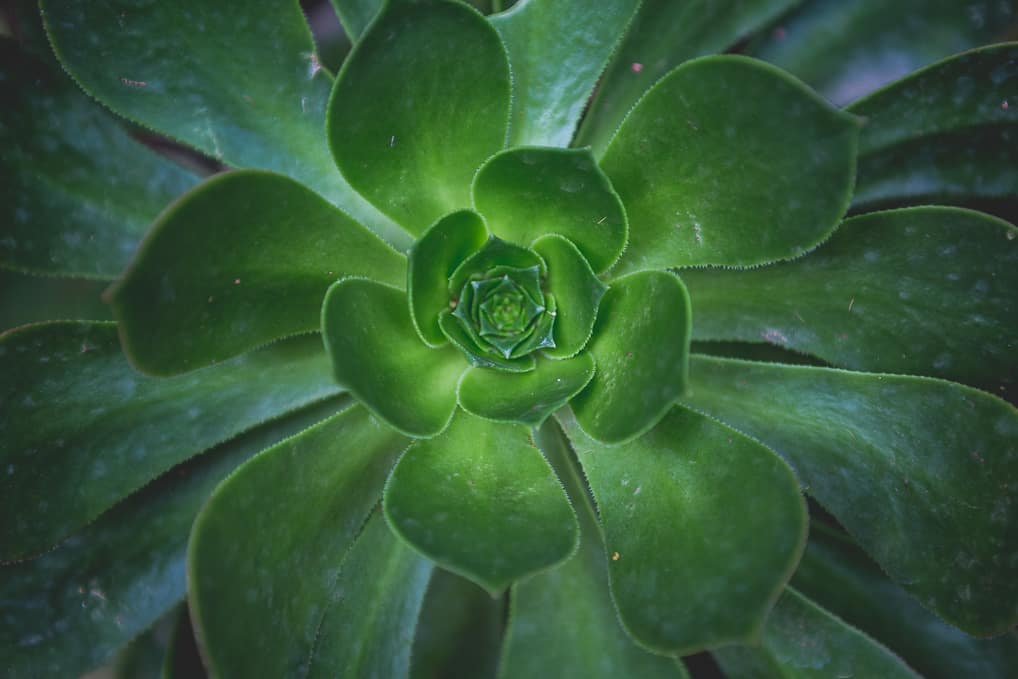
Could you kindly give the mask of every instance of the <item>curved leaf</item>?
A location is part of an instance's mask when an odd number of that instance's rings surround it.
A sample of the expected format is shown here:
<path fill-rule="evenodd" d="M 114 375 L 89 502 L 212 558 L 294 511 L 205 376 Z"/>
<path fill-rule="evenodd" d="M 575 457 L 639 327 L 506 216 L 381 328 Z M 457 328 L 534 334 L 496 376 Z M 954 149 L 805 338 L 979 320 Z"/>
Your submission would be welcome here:
<path fill-rule="evenodd" d="M 567 358 L 575 355 L 585 347 L 592 334 L 600 302 L 608 288 L 596 276 L 588 263 L 573 243 L 566 238 L 556 235 L 547 235 L 534 242 L 534 249 L 545 261 L 548 267 L 547 286 L 549 291 L 555 298 L 557 306 L 554 328 L 555 346 L 545 350 L 545 354 L 553 358 Z"/>
<path fill-rule="evenodd" d="M 651 89 L 628 116 L 602 158 L 602 166 L 625 204 L 629 220 L 629 243 L 616 272 L 690 265 L 752 265 L 798 256 L 823 241 L 832 232 L 846 209 L 853 185 L 858 124 L 855 118 L 830 106 L 802 84 L 772 66 L 738 55 L 697 58 L 678 67 Z"/>
<path fill-rule="evenodd" d="M 329 142 L 339 168 L 356 189 L 415 236 L 443 215 L 470 205 L 469 184 L 480 163 L 504 145 L 509 111 L 509 71 L 505 51 L 495 30 L 475 11 L 460 3 L 425 0 L 418 2 L 389 2 L 356 45 L 340 72 L 329 104 L 328 123 Z"/>
<path fill-rule="evenodd" d="M 213 676 L 306 676 L 315 655 L 319 632 L 344 578 L 342 562 L 354 556 L 350 548 L 378 500 L 387 473 L 408 440 L 358 406 L 268 450 L 242 466 L 217 489 L 196 520 L 188 549 L 189 600 L 196 632 Z"/>
<path fill-rule="evenodd" d="M 587 348 L 598 367 L 592 383 L 571 402 L 577 419 L 587 434 L 602 442 L 617 443 L 645 432 L 663 417 L 683 391 L 686 382 L 691 319 L 688 293 L 679 278 L 670 272 L 641 272 L 614 281 L 602 300 L 593 336 Z"/>
<path fill-rule="evenodd" d="M 1000 634 L 1018 621 L 1018 579 L 1014 578 L 1018 549 L 1018 414 L 1012 406 L 984 393 L 949 382 L 925 378 L 849 372 L 822 368 L 757 363 L 697 356 L 691 361 L 691 383 L 683 403 L 720 419 L 769 446 L 793 464 L 805 488 L 838 519 L 889 575 L 929 608 L 967 632 L 980 635 Z"/>
<path fill-rule="evenodd" d="M 418 551 L 442 566 L 474 581 L 495 594 L 516 580 L 561 562 L 575 550 L 578 535 L 575 514 L 547 462 L 533 445 L 526 426 L 491 422 L 460 411 L 445 432 L 435 438 L 413 442 L 393 470 L 384 492 L 384 508 L 391 527 Z"/>
<path fill-rule="evenodd" d="M 329 378 L 328 362 L 316 336 L 295 338 L 202 371 L 170 379 L 153 379 L 137 374 L 121 354 L 114 324 L 65 322 L 27 326 L 4 334 L 0 340 L 0 403 L 4 403 L 0 426 L 0 509 L 0 561 L 29 556 L 51 546 L 169 468 L 256 425 L 339 391 Z"/>
<path fill-rule="evenodd" d="M 455 347 L 461 351 L 472 366 L 478 366 L 486 368 L 495 368 L 505 371 L 521 373 L 533 370 L 536 364 L 534 357 L 528 355 L 515 358 L 506 358 L 497 354 L 481 350 L 478 346 L 477 335 L 472 333 L 457 319 L 453 315 L 451 311 L 446 310 L 439 317 L 439 324 L 445 336 Z"/>
<path fill-rule="evenodd" d="M 806 508 L 795 477 L 785 462 L 763 446 L 702 415 L 676 408 L 644 436 L 619 447 L 607 447 L 585 436 L 570 417 L 562 420 L 596 499 L 605 534 L 613 596 L 622 622 L 636 640 L 657 652 L 681 654 L 733 641 L 756 639 L 768 610 L 797 564 L 806 536 Z"/>
<path fill-rule="evenodd" d="M 101 299 L 103 292 L 108 286 L 107 282 L 101 281 L 30 275 L 0 269 L 0 332 L 22 325 L 57 319 L 75 320 L 107 321 L 112 319 L 110 308 Z"/>
<path fill-rule="evenodd" d="M 374 19 L 385 0 L 332 0 L 332 4 L 344 30 L 352 43 L 356 42 Z"/>
<path fill-rule="evenodd" d="M 406 260 L 380 239 L 302 185 L 280 175 L 253 169 L 216 175 L 191 192 L 161 216 L 122 279 L 107 293 L 120 326 L 125 350 L 134 364 L 149 374 L 169 375 L 212 364 L 281 337 L 318 329 L 322 299 L 330 283 L 341 277 L 362 275 L 395 285 L 404 285 Z"/>

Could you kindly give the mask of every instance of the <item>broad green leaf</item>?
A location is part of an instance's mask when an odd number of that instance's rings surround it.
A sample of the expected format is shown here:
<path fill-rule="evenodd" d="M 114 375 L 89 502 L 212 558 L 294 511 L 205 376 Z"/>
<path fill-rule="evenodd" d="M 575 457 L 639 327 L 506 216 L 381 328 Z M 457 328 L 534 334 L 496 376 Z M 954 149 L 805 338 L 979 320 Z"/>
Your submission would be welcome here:
<path fill-rule="evenodd" d="M 107 282 L 82 279 L 58 278 L 25 274 L 0 269 L 0 332 L 25 324 L 57 319 L 105 321 L 113 318 L 110 309 L 101 299 L 102 292 L 109 286 Z"/>
<path fill-rule="evenodd" d="M 518 422 L 537 427 L 553 412 L 565 404 L 589 383 L 595 372 L 595 364 L 589 353 L 582 353 L 572 358 L 564 360 L 539 359 L 534 370 L 520 373 L 474 367 L 470 369 L 463 375 L 458 388 L 458 400 L 463 409 L 478 416 L 498 421 Z"/>
<path fill-rule="evenodd" d="M 609 58 L 628 27 L 640 0 L 604 0 L 594 3 L 584 0 L 521 0 L 505 13 L 492 17 L 491 21 L 503 39 L 511 62 L 513 99 L 509 139 L 510 146 L 532 145 L 568 146 L 584 108 Z"/>
<path fill-rule="evenodd" d="M 423 343 L 411 322 L 406 294 L 400 290 L 366 279 L 348 278 L 338 282 L 329 289 L 322 310 L 322 324 L 326 349 L 332 360 L 333 373 L 337 381 L 377 415 L 399 430 L 411 436 L 433 436 L 445 429 L 456 407 L 456 384 L 468 364 L 453 346 L 434 350 Z"/>
<path fill-rule="evenodd" d="M 451 275 L 461 263 L 485 244 L 488 238 L 488 232 L 483 219 L 474 211 L 464 210 L 445 216 L 429 228 L 414 244 L 407 254 L 407 288 L 412 320 L 423 341 L 433 347 L 441 346 L 447 341 L 438 323 L 439 314 L 449 308 L 450 298 L 449 281 Z"/>
<path fill-rule="evenodd" d="M 133 140 L 114 119 L 80 92 L 64 73 L 28 54 L 12 40 L 0 37 L 0 81 L 3 87 L 4 116 L 0 123 L 0 173 L 5 179 L 0 184 L 0 266 L 27 272 L 70 275 L 108 280 L 117 276 L 127 263 L 149 223 L 164 206 L 198 180 L 194 176 Z"/>
<path fill-rule="evenodd" d="M 979 677 L 985 679 L 1007 679 L 1018 665 L 1018 635 L 1012 630 L 1004 636 L 991 640 L 970 637 L 923 608 L 901 588 L 891 582 L 865 554 L 848 540 L 822 525 L 811 526 L 810 540 L 792 582 L 796 589 L 834 614 L 885 644 L 928 679 L 955 679 L 959 677 Z"/>
<path fill-rule="evenodd" d="M 0 648 L 0 664 L 12 677 L 77 676 L 108 660 L 114 651 L 145 630 L 185 596 L 185 563 L 186 547 L 193 520 L 215 486 L 239 465 L 260 451 L 341 409 L 343 400 L 330 399 L 251 430 L 175 468 L 118 505 L 53 550 L 33 560 L 0 567 L 0 638 L 7 640 Z"/>
<path fill-rule="evenodd" d="M 40 0 L 47 31 L 61 63 L 86 91 L 120 115 L 180 141 L 232 166 L 274 170 L 304 183 L 400 248 L 409 245 L 408 235 L 370 205 L 348 185 L 330 158 L 324 130 L 326 106 L 333 79 L 321 66 L 301 10 L 296 3 L 263 0 L 210 3 L 194 0 L 152 4 L 149 0 Z"/>
<path fill-rule="evenodd" d="M 760 647 L 726 647 L 712 652 L 729 679 L 828 679 L 832 677 L 879 677 L 883 679 L 920 679 L 918 675 L 886 648 L 816 605 L 789 587 L 777 603 L 768 618 Z"/>
<path fill-rule="evenodd" d="M 691 58 L 723 52 L 755 29 L 801 0 L 682 0 L 644 0 L 632 21 L 625 38 L 602 77 L 602 81 L 579 131 L 577 145 L 591 145 L 596 156 L 601 156 L 626 115 L 649 88 L 674 67 Z"/>
<path fill-rule="evenodd" d="M 560 429 L 550 421 L 535 434 L 538 445 L 556 468 L 577 511 L 581 529 L 581 543 L 578 551 L 564 564 L 519 583 L 512 589 L 510 611 L 500 669 L 500 677 L 541 677 L 552 667 L 560 679 L 617 679 L 621 677 L 638 677 L 642 679 L 679 678 L 688 676 L 674 659 L 651 654 L 636 645 L 621 626 L 609 593 L 609 578 L 599 525 L 584 484 L 577 474 L 571 453 Z"/>
<path fill-rule="evenodd" d="M 384 0 L 332 0 L 332 4 L 344 30 L 352 42 L 356 42 L 365 31 L 370 23 L 375 17 L 383 4 Z"/>
<path fill-rule="evenodd" d="M 1014 293 L 1018 286 L 1018 228 L 981 213 L 956 208 L 920 207 L 864 215 L 847 220 L 831 238 L 805 258 L 750 270 L 689 269 L 681 272 L 696 310 L 695 339 L 765 341 L 820 357 L 831 363 L 852 369 L 927 374 L 992 388 L 1011 386 L 1018 371 L 1014 326 L 1018 308 Z"/>
<path fill-rule="evenodd" d="M 559 482 L 541 453 L 533 446 L 527 426 L 514 424 L 496 423 L 460 411 L 444 433 L 434 438 L 414 441 L 393 470 L 384 493 L 384 508 L 391 527 L 419 552 L 446 568 L 476 582 L 494 594 L 508 586 L 513 581 L 561 562 L 574 551 L 577 540 L 576 518 Z"/>
<path fill-rule="evenodd" d="M 495 30 L 474 10 L 462 4 L 432 0 L 412 2 L 390 1 L 368 31 L 358 42 L 340 72 L 329 104 L 328 136 L 336 162 L 353 187 L 412 234 L 419 235 L 442 215 L 470 205 L 469 184 L 480 163 L 504 146 L 509 110 L 509 71 L 505 51 Z"/>
<path fill-rule="evenodd" d="M 343 560 L 316 635 L 314 648 L 305 677 L 407 677 L 411 664 L 411 646 L 418 617 L 433 567 L 429 561 L 420 557 L 390 531 L 380 511 L 376 510 Z"/>
<path fill-rule="evenodd" d="M 568 358 L 575 355 L 585 347 L 593 330 L 600 302 L 608 288 L 596 276 L 587 261 L 572 242 L 564 237 L 552 234 L 541 238 L 533 244 L 534 249 L 545 261 L 548 267 L 547 284 L 549 292 L 556 298 L 557 308 L 554 327 L 555 346 L 544 351 L 547 355 L 554 358 Z"/>
<path fill-rule="evenodd" d="M 858 120 L 830 106 L 801 83 L 766 63 L 734 55 L 699 58 L 679 66 L 650 90 L 629 115 L 606 151 L 601 164 L 625 205 L 629 221 L 629 242 L 616 273 L 676 266 L 714 264 L 743 266 L 796 257 L 820 243 L 833 231 L 848 205 L 854 177 Z"/>
<path fill-rule="evenodd" d="M 836 104 L 843 105 L 893 80 L 935 61 L 964 50 L 1004 39 L 1018 18 L 1018 9 L 1013 0 L 897 0 L 893 2 L 845 2 L 841 0 L 812 0 L 780 22 L 753 50 L 756 55 L 798 76 Z"/>
<path fill-rule="evenodd" d="M 607 269 L 618 259 L 626 244 L 627 231 L 625 210 L 618 196 L 587 150 L 530 147 L 512 149 L 495 155 L 483 165 L 474 179 L 472 192 L 475 206 L 484 214 L 494 235 L 526 247 L 545 234 L 559 234 L 571 239 L 598 273 Z"/>
<path fill-rule="evenodd" d="M 57 322 L 22 327 L 0 336 L 0 470 L 0 562 L 28 556 L 45 550 L 169 468 L 251 427 L 338 392 L 329 375 L 328 360 L 316 335 L 281 342 L 215 367 L 175 378 L 155 379 L 137 374 L 122 355 L 113 323 Z"/>
<path fill-rule="evenodd" d="M 829 509 L 888 575 L 927 607 L 966 632 L 985 636 L 1002 633 L 1018 621 L 1018 582 L 1013 573 L 1018 557 L 1018 412 L 1010 405 L 982 392 L 942 380 L 701 357 L 693 357 L 690 386 L 682 402 L 751 435 L 783 456 L 795 469 L 807 492 Z"/>
<path fill-rule="evenodd" d="M 587 437 L 569 416 L 562 419 L 596 500 L 605 535 L 612 595 L 624 626 L 635 639 L 657 652 L 683 654 L 729 642 L 757 639 L 767 613 L 799 559 L 806 537 L 806 508 L 795 477 L 785 462 L 767 448 L 711 419 L 677 407 L 642 437 L 622 446 L 609 447 Z"/>
<path fill-rule="evenodd" d="M 270 449 L 245 464 L 218 487 L 197 518 L 188 549 L 189 602 L 199 641 L 212 676 L 247 677 L 307 676 L 318 645 L 325 642 L 318 637 L 331 602 L 336 603 L 344 558 L 352 558 L 351 546 L 378 501 L 386 475 L 408 440 L 363 409 L 357 406 Z"/>
<path fill-rule="evenodd" d="M 120 326 L 125 350 L 135 365 L 149 374 L 170 375 L 212 364 L 284 336 L 318 330 L 322 300 L 331 282 L 346 276 L 366 276 L 391 285 L 405 285 L 406 259 L 384 242 L 304 186 L 284 176 L 258 170 L 241 170 L 212 177 L 187 195 L 159 218 L 123 278 L 110 289 L 109 298 Z"/>
<path fill-rule="evenodd" d="M 593 380 L 572 402 L 577 419 L 587 434 L 602 442 L 615 443 L 637 436 L 652 427 L 670 408 L 683 391 L 686 383 L 691 317 L 688 293 L 679 278 L 670 272 L 641 272 L 614 281 L 602 300 L 592 339 L 587 348 L 598 367 Z"/>

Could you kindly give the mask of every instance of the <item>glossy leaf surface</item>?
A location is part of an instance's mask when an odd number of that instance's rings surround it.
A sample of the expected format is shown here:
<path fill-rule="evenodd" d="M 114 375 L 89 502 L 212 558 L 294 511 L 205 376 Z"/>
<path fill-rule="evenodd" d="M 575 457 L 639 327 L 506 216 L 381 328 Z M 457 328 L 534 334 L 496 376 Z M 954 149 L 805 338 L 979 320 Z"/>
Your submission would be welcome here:
<path fill-rule="evenodd" d="M 134 364 L 149 374 L 170 375 L 212 364 L 277 338 L 318 329 L 322 299 L 331 282 L 345 276 L 369 276 L 378 281 L 401 286 L 405 284 L 405 258 L 374 235 L 301 184 L 281 175 L 255 170 L 242 170 L 210 178 L 162 215 L 122 279 L 111 288 L 110 300 L 121 328 L 125 349 Z"/>
<path fill-rule="evenodd" d="M 602 0 L 594 4 L 583 0 L 521 0 L 506 12 L 492 17 L 491 21 L 503 39 L 512 65 L 513 99 L 509 139 L 510 146 L 531 145 L 568 146 L 586 103 L 611 54 L 624 34 L 640 0 Z"/>
<path fill-rule="evenodd" d="M 711 419 L 677 407 L 647 433 L 630 443 L 610 448 L 589 438 L 567 417 L 562 420 L 595 497 L 604 530 L 605 552 L 611 555 L 608 570 L 620 619 L 633 637 L 658 652 L 682 654 L 728 642 L 756 639 L 766 614 L 797 563 L 806 535 L 806 509 L 794 474 L 772 451 Z"/>
<path fill-rule="evenodd" d="M 628 116 L 602 158 L 602 166 L 625 205 L 629 220 L 629 244 L 616 272 L 703 264 L 751 265 L 795 257 L 816 246 L 834 230 L 848 203 L 854 177 L 858 121 L 828 104 L 800 83 L 767 64 L 740 56 L 728 55 L 698 59 L 681 65 L 653 87 Z"/>
<path fill-rule="evenodd" d="M 1018 514 L 1014 502 L 1018 488 L 1018 414 L 1013 407 L 985 393 L 945 381 L 924 378 L 850 372 L 813 367 L 776 365 L 695 356 L 690 365 L 691 383 L 683 402 L 753 436 L 783 456 L 795 469 L 806 491 L 832 512 L 887 573 L 926 606 L 969 633 L 983 635 L 1001 634 L 1018 620 L 1018 582 L 1013 578 L 1018 551 Z"/>
<path fill-rule="evenodd" d="M 485 159 L 504 146 L 509 110 L 509 72 L 505 52 L 496 32 L 477 12 L 462 4 L 427 0 L 420 2 L 390 2 L 355 47 L 341 69 L 329 106 L 328 137 L 336 163 L 354 187 L 412 234 L 419 235 L 443 214 L 470 206 L 469 190 L 472 176 Z"/>
<path fill-rule="evenodd" d="M 766 341 L 820 357 L 830 363 L 854 369 L 933 375 L 986 387 L 1010 386 L 1017 372 L 1014 324 L 1018 309 L 1014 294 L 1018 284 L 1018 228 L 980 213 L 955 208 L 923 207 L 863 215 L 847 220 L 831 238 L 806 258 L 745 271 L 692 269 L 681 272 L 696 308 L 695 339 Z"/>
<path fill-rule="evenodd" d="M 534 249 L 545 261 L 548 267 L 547 284 L 549 290 L 555 298 L 557 306 L 554 328 L 555 346 L 544 351 L 553 358 L 569 358 L 585 348 L 593 330 L 600 302 L 608 288 L 595 275 L 589 264 L 571 241 L 558 235 L 548 235 L 538 240 L 534 245 Z"/>
<path fill-rule="evenodd" d="M 5 178 L 0 185 L 0 266 L 39 273 L 72 275 L 109 280 L 119 275 L 148 225 L 165 205 L 197 181 L 196 177 L 132 139 L 116 121 L 79 91 L 64 74 L 27 53 L 9 38 L 0 38 L 0 80 L 4 88 L 4 116 L 0 126 L 0 172 Z"/>
<path fill-rule="evenodd" d="M 391 425 L 410 436 L 434 436 L 446 427 L 456 406 L 456 384 L 468 364 L 454 347 L 431 349 L 421 341 L 411 322 L 406 295 L 403 291 L 365 279 L 350 278 L 339 281 L 330 288 L 322 309 L 322 323 L 326 349 L 331 358 L 335 379 L 376 414 Z"/>
<path fill-rule="evenodd" d="M 198 637 L 211 673 L 218 676 L 305 676 L 312 666 L 319 634 L 330 601 L 335 603 L 337 582 L 343 583 L 342 562 L 353 555 L 350 549 L 377 501 L 389 469 L 408 440 L 358 406 L 270 449 L 244 465 L 217 489 L 196 520 L 188 551 L 189 599 Z"/>
<path fill-rule="evenodd" d="M 5 472 L 0 478 L 0 561 L 35 554 L 51 546 L 169 468 L 249 428 L 340 391 L 330 380 L 327 358 L 321 350 L 318 336 L 304 337 L 276 344 L 212 368 L 175 378 L 157 380 L 137 374 L 122 355 L 113 323 L 51 323 L 23 327 L 4 334 L 0 343 L 0 402 L 5 403 L 0 425 L 0 464 Z"/>
<path fill-rule="evenodd" d="M 496 423 L 459 411 L 443 435 L 414 442 L 394 468 L 384 494 L 384 508 L 391 527 L 421 553 L 446 568 L 471 579 L 495 594 L 515 580 L 558 563 L 573 553 L 577 539 L 576 517 L 550 466 L 532 444 L 527 426 Z"/>
<path fill-rule="evenodd" d="M 597 371 L 589 386 L 572 401 L 577 419 L 587 434 L 601 441 L 615 443 L 639 435 L 654 425 L 669 409 L 685 388 L 691 320 L 688 294 L 678 277 L 669 272 L 641 272 L 614 281 L 602 300 L 593 337 L 587 348 L 595 360 Z"/>

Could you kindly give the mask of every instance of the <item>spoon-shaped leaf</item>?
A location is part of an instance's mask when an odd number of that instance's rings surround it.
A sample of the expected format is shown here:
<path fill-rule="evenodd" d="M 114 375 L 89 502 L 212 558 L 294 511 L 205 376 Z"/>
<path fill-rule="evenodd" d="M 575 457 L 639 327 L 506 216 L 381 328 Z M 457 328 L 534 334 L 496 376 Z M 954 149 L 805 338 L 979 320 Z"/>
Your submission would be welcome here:
<path fill-rule="evenodd" d="M 545 349 L 545 354 L 553 358 L 569 358 L 584 348 L 591 336 L 601 300 L 608 288 L 596 276 L 587 261 L 572 242 L 558 235 L 547 235 L 533 244 L 534 249 L 545 261 L 548 268 L 547 282 L 548 290 L 555 296 L 557 307 L 554 328 L 555 347 Z"/>

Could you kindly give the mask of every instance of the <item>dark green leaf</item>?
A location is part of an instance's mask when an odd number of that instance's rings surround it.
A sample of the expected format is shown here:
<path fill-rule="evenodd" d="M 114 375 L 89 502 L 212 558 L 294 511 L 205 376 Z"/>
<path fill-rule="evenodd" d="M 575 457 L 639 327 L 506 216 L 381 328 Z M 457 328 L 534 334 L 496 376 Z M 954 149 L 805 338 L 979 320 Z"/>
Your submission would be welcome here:
<path fill-rule="evenodd" d="M 332 4 L 345 32 L 352 42 L 356 42 L 364 32 L 375 17 L 383 4 L 384 0 L 332 0 Z"/>
<path fill-rule="evenodd" d="M 954 208 L 920 207 L 865 215 L 847 220 L 829 241 L 805 258 L 745 271 L 692 269 L 681 272 L 696 308 L 695 339 L 765 341 L 811 354 L 837 365 L 862 370 L 927 374 L 984 386 L 1010 386 L 1018 370 L 1013 329 L 1018 310 L 1014 293 L 1018 286 L 1018 229 L 981 213 Z"/>
<path fill-rule="evenodd" d="M 606 151 L 601 163 L 626 207 L 629 220 L 629 242 L 616 273 L 686 265 L 753 265 L 797 256 L 821 243 L 835 228 L 849 202 L 854 176 L 858 121 L 826 103 L 800 83 L 772 66 L 740 56 L 730 55 L 703 58 L 683 64 L 655 85 L 632 111 Z"/>
<path fill-rule="evenodd" d="M 828 679 L 832 677 L 879 677 L 883 679 L 919 679 L 918 675 L 887 649 L 816 605 L 792 589 L 788 589 L 775 606 L 768 619 L 760 648 L 726 647 L 713 653 L 730 679 Z"/>
<path fill-rule="evenodd" d="M 534 249 L 546 262 L 548 269 L 547 284 L 549 292 L 555 297 L 557 308 L 554 326 L 555 347 L 544 350 L 547 355 L 554 358 L 567 358 L 575 355 L 585 347 L 592 334 L 600 302 L 608 288 L 596 276 L 587 261 L 571 241 L 559 235 L 547 235 L 534 242 Z"/>
<path fill-rule="evenodd" d="M 484 246 L 465 260 L 453 273 L 449 279 L 449 288 L 454 293 L 459 293 L 465 284 L 472 278 L 479 278 L 484 276 L 490 271 L 498 267 L 509 267 L 523 269 L 538 267 L 541 273 L 547 271 L 544 262 L 535 252 L 523 246 L 516 245 L 493 236 L 488 239 Z"/>
<path fill-rule="evenodd" d="M 345 276 L 368 276 L 385 283 L 404 286 L 407 260 L 369 231 L 300 184 L 284 176 L 258 170 L 242 170 L 215 176 L 188 194 L 160 217 L 123 278 L 110 289 L 109 297 L 120 326 L 125 350 L 136 367 L 155 375 L 173 374 L 212 364 L 283 336 L 312 331 L 319 328 L 322 299 L 331 282 Z"/>
<path fill-rule="evenodd" d="M 533 356 L 524 356 L 508 359 L 496 353 L 486 351 L 480 347 L 479 336 L 474 332 L 468 329 L 467 325 L 455 317 L 448 309 L 440 315 L 439 320 L 440 327 L 448 340 L 463 353 L 471 365 L 498 369 L 511 372 L 525 372 L 533 370 L 536 364 Z"/>
<path fill-rule="evenodd" d="M 0 561 L 27 556 L 48 548 L 172 466 L 271 418 L 338 392 L 329 377 L 328 361 L 317 334 L 282 342 L 215 367 L 176 378 L 155 379 L 136 374 L 121 353 L 113 323 L 50 323 L 23 327 L 4 334 L 0 343 L 0 403 L 4 404 L 0 425 Z"/>
<path fill-rule="evenodd" d="M 565 146 L 569 144 L 588 99 L 610 56 L 624 34 L 640 0 L 600 0 L 594 4 L 586 0 L 521 0 L 505 13 L 493 17 L 491 21 L 502 37 L 511 60 L 513 97 L 509 141 L 512 146 L 530 145 Z"/>
<path fill-rule="evenodd" d="M 80 279 L 58 278 L 25 274 L 0 269 L 0 332 L 24 324 L 57 319 L 106 321 L 112 318 L 111 310 L 101 299 L 102 292 L 108 287 L 108 282 Z"/>
<path fill-rule="evenodd" d="M 603 442 L 616 443 L 636 436 L 648 430 L 668 411 L 685 387 L 691 324 L 689 297 L 681 281 L 674 274 L 666 272 L 641 272 L 614 281 L 602 300 L 593 337 L 588 346 L 598 368 L 590 385 L 572 401 L 577 419 L 587 434 Z"/>
<path fill-rule="evenodd" d="M 573 510 L 546 460 L 532 444 L 527 426 L 514 424 L 496 423 L 459 411 L 443 435 L 414 442 L 395 466 L 384 493 L 384 508 L 391 526 L 416 549 L 442 566 L 471 579 L 495 594 L 513 581 L 561 562 L 576 549 L 577 525 Z"/>
<path fill-rule="evenodd" d="M 806 490 L 838 518 L 888 575 L 943 618 L 974 635 L 1000 634 L 1018 621 L 1018 581 L 1013 574 L 1018 557 L 1018 414 L 1012 406 L 982 392 L 941 380 L 695 357 L 690 367 L 691 383 L 683 402 L 724 421 L 769 446 L 793 464 Z"/>
<path fill-rule="evenodd" d="M 353 186 L 411 233 L 418 235 L 445 213 L 470 206 L 469 184 L 480 163 L 504 145 L 509 111 L 509 71 L 505 51 L 495 30 L 475 11 L 459 3 L 424 0 L 417 2 L 390 2 L 356 45 L 340 73 L 329 105 L 328 124 L 329 140 L 337 164 Z"/>
<path fill-rule="evenodd" d="M 175 197 L 196 182 L 197 178 L 136 142 L 108 114 L 82 94 L 63 73 L 27 54 L 14 42 L 0 36 L 0 82 L 3 86 L 3 119 L 0 123 L 0 174 L 5 178 L 0 184 L 0 266 L 38 273 L 71 275 L 110 280 L 124 268 L 150 221 Z"/>
<path fill-rule="evenodd" d="M 211 675 L 235 677 L 274 677 L 307 676 L 319 643 L 319 634 L 331 602 L 335 603 L 337 582 L 344 583 L 342 565 L 344 557 L 354 558 L 350 548 L 379 498 L 386 475 L 408 440 L 372 416 L 365 408 L 356 407 L 270 449 L 245 464 L 219 486 L 196 520 L 188 551 L 189 600 L 196 629 Z"/>
<path fill-rule="evenodd" d="M 162 665 L 167 652 L 170 630 L 166 628 L 172 624 L 173 613 L 171 612 L 151 628 L 132 640 L 118 652 L 109 670 L 113 679 L 161 679 Z"/>
<path fill-rule="evenodd" d="M 608 447 L 585 436 L 570 417 L 562 420 L 594 494 L 604 528 L 612 595 L 624 626 L 635 639 L 657 652 L 682 654 L 731 641 L 756 639 L 767 612 L 792 573 L 806 538 L 806 510 L 795 476 L 782 460 L 765 447 L 708 418 L 676 407 L 654 428 L 635 441 L 616 447 Z"/>

